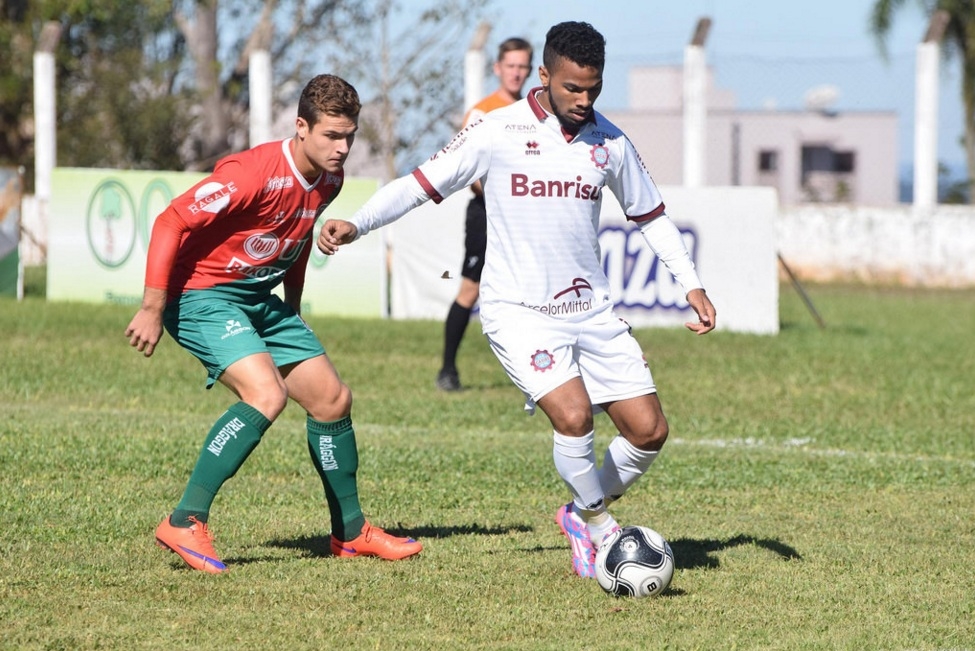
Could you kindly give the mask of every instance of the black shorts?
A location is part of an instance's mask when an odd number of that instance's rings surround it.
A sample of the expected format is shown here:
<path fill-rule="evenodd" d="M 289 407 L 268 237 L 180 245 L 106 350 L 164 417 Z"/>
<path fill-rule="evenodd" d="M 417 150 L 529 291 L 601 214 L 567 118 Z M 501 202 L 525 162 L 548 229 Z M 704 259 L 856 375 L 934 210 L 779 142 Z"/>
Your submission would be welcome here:
<path fill-rule="evenodd" d="M 486 248 L 486 210 L 484 198 L 480 196 L 474 196 L 469 203 L 466 211 L 465 234 L 465 255 L 461 272 L 461 276 L 479 284 L 484 264 L 484 260 Z"/>

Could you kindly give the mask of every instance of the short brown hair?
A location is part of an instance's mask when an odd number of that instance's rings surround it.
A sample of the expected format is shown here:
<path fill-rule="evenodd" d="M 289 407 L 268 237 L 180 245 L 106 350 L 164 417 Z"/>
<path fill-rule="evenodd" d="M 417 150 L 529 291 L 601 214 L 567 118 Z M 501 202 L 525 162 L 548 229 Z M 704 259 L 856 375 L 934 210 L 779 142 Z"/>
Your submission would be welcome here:
<path fill-rule="evenodd" d="M 303 90 L 298 103 L 298 117 L 303 119 L 311 126 L 316 125 L 323 115 L 350 117 L 354 119 L 358 117 L 361 107 L 359 96 L 354 87 L 343 79 L 331 74 L 322 74 L 312 78 L 307 84 Z"/>
<path fill-rule="evenodd" d="M 498 51 L 497 61 L 500 62 L 506 53 L 512 51 L 526 51 L 529 55 L 529 65 L 533 57 L 533 47 L 527 40 L 517 37 L 513 37 L 507 39 L 500 44 Z"/>

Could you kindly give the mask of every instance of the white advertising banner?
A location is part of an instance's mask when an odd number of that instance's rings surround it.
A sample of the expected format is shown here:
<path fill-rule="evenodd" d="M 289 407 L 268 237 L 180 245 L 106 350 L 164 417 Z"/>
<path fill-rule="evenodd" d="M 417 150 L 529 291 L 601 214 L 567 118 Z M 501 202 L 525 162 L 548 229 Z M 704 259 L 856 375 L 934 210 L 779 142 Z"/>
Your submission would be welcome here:
<path fill-rule="evenodd" d="M 703 188 L 661 187 L 668 214 L 678 226 L 718 314 L 718 327 L 723 330 L 771 335 L 779 331 L 777 249 L 775 239 L 775 220 L 778 208 L 777 196 L 773 188 L 745 187 L 707 187 Z M 465 212 L 471 193 L 461 190 L 438 205 L 428 202 L 388 227 L 391 256 L 391 316 L 398 319 L 444 319 L 458 289 L 463 252 Z M 611 282 L 617 312 L 635 327 L 679 326 L 696 318 L 671 274 L 659 263 L 634 225 L 627 222 L 617 201 L 608 191 L 603 201 L 599 237 L 604 267 Z"/>
<path fill-rule="evenodd" d="M 52 175 L 52 196 L 50 206 L 47 299 L 129 304 L 135 306 L 141 302 L 144 280 L 146 254 L 153 221 L 171 200 L 204 176 L 200 173 L 56 168 Z M 369 234 L 354 246 L 344 248 L 339 255 L 328 257 L 313 249 L 303 295 L 303 313 L 311 315 L 386 316 L 386 277 L 383 233 Z M 324 214 L 326 218 L 347 218 L 378 188 L 378 182 L 372 179 L 347 179 L 344 189 Z"/>

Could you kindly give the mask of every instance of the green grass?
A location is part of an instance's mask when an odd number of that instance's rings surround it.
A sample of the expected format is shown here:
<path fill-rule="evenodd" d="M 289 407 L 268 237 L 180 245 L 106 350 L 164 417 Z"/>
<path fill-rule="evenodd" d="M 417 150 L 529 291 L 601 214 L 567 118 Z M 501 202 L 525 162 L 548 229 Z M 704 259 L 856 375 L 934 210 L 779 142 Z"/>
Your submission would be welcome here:
<path fill-rule="evenodd" d="M 304 415 L 292 404 L 244 467 L 219 493 L 212 518 L 217 548 L 233 570 L 222 577 L 192 572 L 153 544 L 152 529 L 178 499 L 207 429 L 233 398 L 222 388 L 204 391 L 202 367 L 167 338 L 149 361 L 130 349 L 122 334 L 132 311 L 105 306 L 0 300 L 0 648 L 5 649 L 867 649 L 975 649 L 975 355 L 972 351 L 975 291 L 919 291 L 841 286 L 807 287 L 828 328 L 819 330 L 793 291 L 782 287 L 781 333 L 774 338 L 717 332 L 700 338 L 679 330 L 639 330 L 671 427 L 671 438 L 651 472 L 613 510 L 620 522 L 651 525 L 671 540 L 679 568 L 666 595 L 646 600 L 610 599 L 594 583 L 571 576 L 568 548 L 551 519 L 566 493 L 551 463 L 551 431 L 543 416 L 525 417 L 520 394 L 508 381 L 474 326 L 461 351 L 462 378 L 473 389 L 458 395 L 434 391 L 441 338 L 441 323 L 310 319 L 355 395 L 362 504 L 375 524 L 421 537 L 426 546 L 420 558 L 400 563 L 332 558 L 327 553 L 328 518 L 321 487 L 305 451 Z M 596 420 L 600 452 L 613 433 L 605 416 Z"/>

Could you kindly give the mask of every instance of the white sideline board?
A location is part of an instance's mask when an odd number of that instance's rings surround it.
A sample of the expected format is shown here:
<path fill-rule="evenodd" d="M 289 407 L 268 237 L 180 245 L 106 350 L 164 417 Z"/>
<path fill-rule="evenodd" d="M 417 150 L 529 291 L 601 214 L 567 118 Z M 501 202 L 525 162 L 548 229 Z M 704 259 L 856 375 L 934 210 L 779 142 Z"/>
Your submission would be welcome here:
<path fill-rule="evenodd" d="M 720 187 L 690 188 L 666 186 L 660 188 L 668 214 L 680 229 L 711 300 L 716 307 L 719 330 L 760 334 L 775 334 L 779 331 L 777 246 L 775 240 L 775 221 L 778 209 L 777 193 L 770 187 Z M 395 319 L 444 319 L 459 287 L 463 251 L 465 210 L 471 194 L 463 189 L 438 204 L 427 202 L 390 226 L 387 241 L 391 248 L 390 279 L 390 314 Z M 696 318 L 669 272 L 657 261 L 635 226 L 626 222 L 618 202 L 609 191 L 602 202 L 599 239 L 604 266 L 610 279 L 617 312 L 635 327 L 679 327 Z"/>

